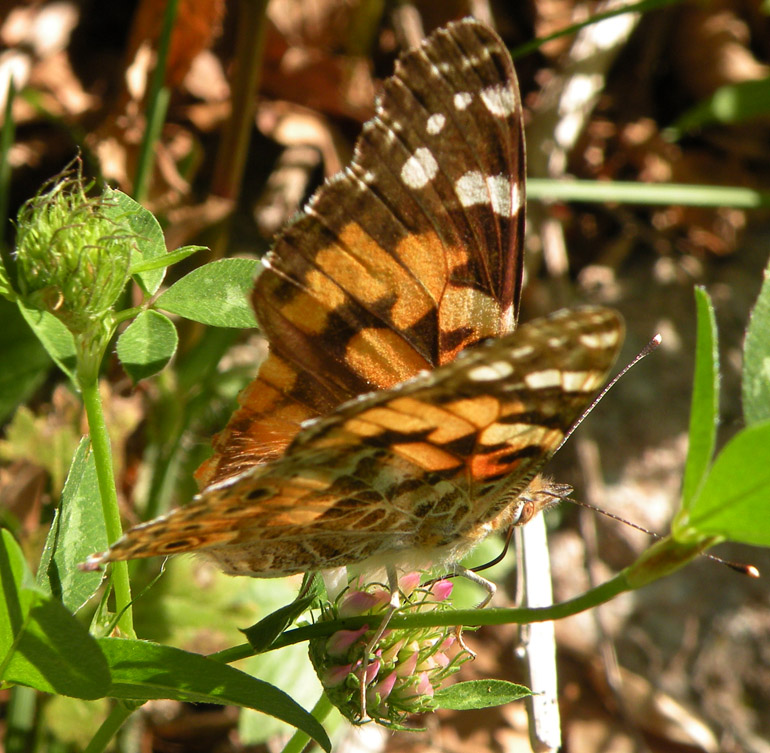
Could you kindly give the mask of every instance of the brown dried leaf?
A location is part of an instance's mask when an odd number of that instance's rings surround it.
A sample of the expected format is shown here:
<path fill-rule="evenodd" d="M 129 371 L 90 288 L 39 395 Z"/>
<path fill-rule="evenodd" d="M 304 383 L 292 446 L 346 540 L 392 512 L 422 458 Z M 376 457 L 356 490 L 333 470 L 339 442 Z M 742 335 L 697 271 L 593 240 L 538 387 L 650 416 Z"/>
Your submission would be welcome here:
<path fill-rule="evenodd" d="M 224 0 L 180 0 L 171 40 L 166 73 L 166 84 L 173 88 L 180 84 L 190 69 L 195 58 L 200 52 L 208 48 L 221 32 L 222 21 L 225 9 Z M 149 41 L 151 48 L 156 48 L 161 29 L 166 5 L 166 1 L 144 0 L 139 6 L 135 15 L 127 50 L 127 60 L 134 60 L 142 47 Z"/>

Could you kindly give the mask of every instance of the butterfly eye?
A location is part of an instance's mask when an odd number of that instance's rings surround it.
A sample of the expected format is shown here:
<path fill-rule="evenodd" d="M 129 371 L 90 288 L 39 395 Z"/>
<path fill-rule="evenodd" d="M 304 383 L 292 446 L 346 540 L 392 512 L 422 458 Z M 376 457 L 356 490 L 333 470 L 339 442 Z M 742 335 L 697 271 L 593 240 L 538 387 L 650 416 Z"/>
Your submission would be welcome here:
<path fill-rule="evenodd" d="M 514 521 L 514 525 L 523 525 L 529 522 L 535 515 L 538 509 L 533 500 L 526 500 L 522 504 Z"/>

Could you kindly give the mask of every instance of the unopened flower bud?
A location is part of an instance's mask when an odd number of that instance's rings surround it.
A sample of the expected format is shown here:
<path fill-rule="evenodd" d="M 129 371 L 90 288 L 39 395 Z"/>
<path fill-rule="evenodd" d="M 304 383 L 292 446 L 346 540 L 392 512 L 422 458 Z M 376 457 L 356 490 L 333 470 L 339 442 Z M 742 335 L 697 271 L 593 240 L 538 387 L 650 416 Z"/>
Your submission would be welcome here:
<path fill-rule="evenodd" d="M 408 596 L 419 586 L 422 575 L 419 571 L 413 571 L 402 576 L 399 580 L 399 588 L 404 595 Z"/>
<path fill-rule="evenodd" d="M 369 592 L 356 590 L 351 592 L 344 597 L 339 607 L 339 613 L 340 617 L 348 617 L 357 616 L 373 612 L 377 607 L 382 606 L 388 603 L 390 599 L 389 593 L 381 588 L 375 591 Z"/>
<path fill-rule="evenodd" d="M 453 589 L 453 582 L 447 579 L 443 579 L 435 582 L 431 588 L 431 592 L 437 601 L 443 601 L 451 596 Z"/>
<path fill-rule="evenodd" d="M 326 642 L 326 652 L 331 656 L 341 656 L 346 654 L 349 648 L 355 644 L 368 630 L 368 625 L 364 625 L 358 630 L 340 630 L 333 634 Z"/>
<path fill-rule="evenodd" d="M 327 669 L 322 679 L 322 683 L 325 688 L 332 688 L 336 687 L 344 682 L 353 669 L 351 664 L 346 665 L 334 666 Z"/>
<path fill-rule="evenodd" d="M 56 316 L 76 335 L 91 332 L 111 308 L 127 283 L 131 253 L 137 237 L 126 218 L 113 211 L 115 206 L 107 191 L 99 197 L 88 197 L 78 168 L 65 174 L 23 205 L 18 212 L 16 250 L 18 290 L 23 301 L 28 307 L 47 311 Z"/>

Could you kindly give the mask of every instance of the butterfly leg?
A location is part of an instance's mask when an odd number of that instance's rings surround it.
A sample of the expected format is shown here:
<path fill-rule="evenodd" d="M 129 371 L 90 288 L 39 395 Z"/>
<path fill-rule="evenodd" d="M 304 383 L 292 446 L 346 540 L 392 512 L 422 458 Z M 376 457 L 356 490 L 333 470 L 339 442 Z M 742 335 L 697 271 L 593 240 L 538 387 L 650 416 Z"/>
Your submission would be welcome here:
<path fill-rule="evenodd" d="M 401 605 L 398 577 L 395 569 L 392 565 L 386 567 L 390 597 L 389 605 L 378 628 L 364 650 L 364 656 L 361 680 L 360 697 L 361 721 L 367 720 L 366 705 L 366 692 L 368 684 L 368 676 L 370 664 L 369 658 L 383 635 L 392 617 Z"/>
<path fill-rule="evenodd" d="M 452 567 L 452 574 L 462 577 L 464 577 L 482 587 L 487 593 L 483 600 L 478 604 L 476 608 L 480 609 L 485 607 L 491 600 L 496 592 L 496 585 L 473 570 L 466 568 L 458 563 L 454 563 Z M 476 653 L 470 649 L 464 641 L 462 635 L 462 626 L 458 625 L 455 629 L 455 635 L 461 648 L 466 651 L 475 659 Z"/>
<path fill-rule="evenodd" d="M 452 574 L 465 578 L 478 585 L 484 589 L 487 593 L 484 599 L 475 607 L 480 609 L 485 607 L 489 603 L 496 593 L 496 585 L 473 570 L 466 568 L 458 563 L 452 564 Z"/>

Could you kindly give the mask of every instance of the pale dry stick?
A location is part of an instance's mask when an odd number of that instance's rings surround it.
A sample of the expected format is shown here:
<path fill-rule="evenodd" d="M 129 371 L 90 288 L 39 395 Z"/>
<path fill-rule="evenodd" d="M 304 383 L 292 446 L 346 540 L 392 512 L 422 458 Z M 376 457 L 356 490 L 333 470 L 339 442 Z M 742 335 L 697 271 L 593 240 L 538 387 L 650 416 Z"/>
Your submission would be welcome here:
<path fill-rule="evenodd" d="M 420 46 L 426 35 L 419 11 L 412 2 L 398 3 L 392 12 L 392 19 L 393 27 L 401 49 L 414 49 Z"/>
<path fill-rule="evenodd" d="M 638 21 L 640 15 L 628 13 L 587 27 L 579 32 L 571 49 L 568 62 L 559 76 L 555 77 L 544 94 L 545 107 L 537 111 L 527 134 L 529 175 L 556 177 L 564 175 L 568 156 L 583 129 L 603 87 L 607 71 Z M 556 750 L 561 739 L 558 710 L 553 625 L 549 623 L 536 623 L 527 628 L 526 661 L 531 682 L 538 681 L 537 694 L 530 699 L 530 740 L 534 751 Z M 537 602 L 552 601 L 550 589 L 550 570 L 542 516 L 537 516 L 520 534 L 526 605 L 533 606 L 530 595 L 536 594 Z M 544 259 L 548 269 L 558 278 L 564 279 L 568 270 L 567 254 L 561 224 L 548 218 L 536 205 L 528 208 L 530 220 L 541 232 Z M 595 10 L 600 13 L 629 1 L 601 3 Z M 541 555 L 533 556 L 527 551 L 531 548 L 542 550 Z M 549 586 L 544 590 L 543 582 L 547 578 Z"/>
<path fill-rule="evenodd" d="M 495 27 L 490 0 L 470 0 L 468 4 L 471 15 L 478 20 L 492 27 Z"/>
<path fill-rule="evenodd" d="M 543 753 L 560 750 L 561 744 L 561 727 L 556 688 L 557 683 L 556 652 L 553 621 L 521 625 L 520 638 L 516 653 L 524 664 L 528 686 L 534 694 L 526 699 L 528 712 L 530 743 L 534 753 Z M 550 563 L 544 517 L 542 513 L 515 531 L 517 551 L 525 585 L 521 605 L 526 608 L 547 607 L 553 604 Z"/>
<path fill-rule="evenodd" d="M 607 72 L 641 18 L 640 14 L 628 12 L 590 25 L 578 32 L 562 69 L 548 84 L 542 95 L 543 104 L 537 111 L 528 132 L 528 165 L 531 175 L 557 177 L 565 175 L 568 158 L 583 131 L 605 85 Z M 594 13 L 599 14 L 630 4 L 629 0 L 611 0 L 597 6 Z"/>
<path fill-rule="evenodd" d="M 541 95 L 541 102 L 527 130 L 527 151 L 528 173 L 534 177 L 562 178 L 565 174 L 568 158 L 586 124 L 604 86 L 607 72 L 640 19 L 640 13 L 629 13 L 610 18 L 584 28 L 577 35 L 564 65 L 558 75 L 554 76 Z M 539 234 L 542 239 L 544 261 L 552 276 L 559 277 L 566 275 L 568 268 L 566 249 L 560 221 L 547 217 L 545 212 L 534 206 L 529 208 L 530 221 L 539 228 Z M 595 13 L 599 14 L 630 3 L 630 0 L 612 0 L 595 7 Z"/>

